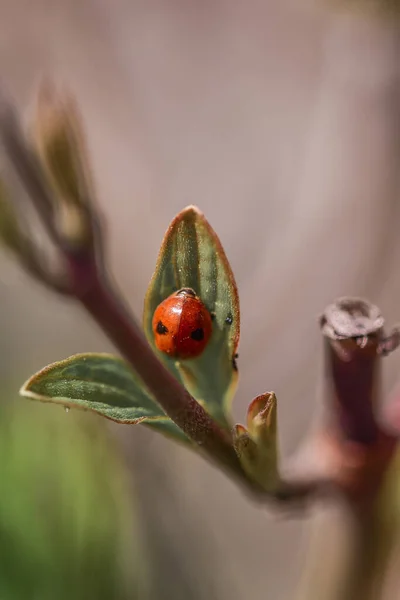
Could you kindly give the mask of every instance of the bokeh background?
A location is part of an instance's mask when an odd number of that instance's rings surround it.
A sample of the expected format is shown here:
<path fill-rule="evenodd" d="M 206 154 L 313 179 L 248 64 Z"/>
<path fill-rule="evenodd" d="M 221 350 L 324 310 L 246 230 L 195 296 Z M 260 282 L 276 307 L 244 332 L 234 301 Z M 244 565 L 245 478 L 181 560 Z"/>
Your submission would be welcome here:
<path fill-rule="evenodd" d="M 110 267 L 136 315 L 141 315 L 143 299 L 163 234 L 174 215 L 187 204 L 198 204 L 218 233 L 235 272 L 241 298 L 242 326 L 239 364 L 240 384 L 233 410 L 241 422 L 250 399 L 263 391 L 274 390 L 278 397 L 282 454 L 287 457 L 296 450 L 316 417 L 322 361 L 317 319 L 326 304 L 343 294 L 365 296 L 380 306 L 390 325 L 400 318 L 399 153 L 399 28 L 394 21 L 340 13 L 322 3 L 296 0 L 217 0 L 211 1 L 145 0 L 0 0 L 0 81 L 28 119 L 38 80 L 49 75 L 75 93 L 83 115 L 100 204 L 108 223 Z M 334 553 L 333 514 L 325 509 L 305 518 L 284 519 L 250 503 L 233 484 L 201 459 L 144 428 L 111 425 L 94 416 L 67 414 L 59 407 L 33 406 L 16 395 L 20 384 L 38 368 L 76 352 L 113 350 L 105 338 L 75 304 L 50 295 L 26 277 L 7 255 L 0 254 L 0 376 L 2 381 L 0 504 L 0 556 L 0 591 L 2 600 L 57 598 L 136 598 L 243 600 L 295 598 L 303 577 L 316 522 L 321 533 L 324 569 Z M 385 360 L 385 394 L 397 383 L 399 358 L 396 354 Z M 111 579 L 98 585 L 107 572 Z M 42 551 L 44 560 L 32 561 Z"/>

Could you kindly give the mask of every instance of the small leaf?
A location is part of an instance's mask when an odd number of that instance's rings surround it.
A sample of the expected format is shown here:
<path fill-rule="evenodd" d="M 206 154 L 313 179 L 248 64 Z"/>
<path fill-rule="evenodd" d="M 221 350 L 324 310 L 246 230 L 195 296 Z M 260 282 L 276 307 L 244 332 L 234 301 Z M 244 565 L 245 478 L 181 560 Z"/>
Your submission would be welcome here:
<path fill-rule="evenodd" d="M 236 424 L 233 429 L 233 442 L 235 450 L 239 458 L 246 466 L 246 472 L 253 471 L 256 465 L 258 458 L 258 453 L 256 444 L 245 427 L 239 424 Z"/>
<path fill-rule="evenodd" d="M 22 396 L 40 401 L 57 403 L 69 408 L 77 408 L 94 411 L 100 415 L 119 423 L 132 424 L 142 423 L 180 441 L 190 442 L 183 432 L 170 420 L 145 388 L 137 375 L 122 359 L 108 354 L 87 353 L 75 355 L 67 359 L 49 365 L 30 378 L 20 390 Z"/>
<path fill-rule="evenodd" d="M 239 301 L 235 279 L 219 239 L 201 212 L 195 206 L 189 206 L 176 216 L 170 225 L 162 243 L 155 271 L 146 294 L 144 310 L 144 327 L 148 340 L 165 364 L 212 416 L 224 426 L 231 427 L 229 421 L 230 403 L 236 389 L 238 376 L 235 360 L 240 330 Z M 213 330 L 211 338 L 204 352 L 197 358 L 179 361 L 158 351 L 155 345 L 152 328 L 152 318 L 157 307 L 166 297 L 182 288 L 192 288 L 200 298 L 210 312 L 213 318 Z"/>
<path fill-rule="evenodd" d="M 247 418 L 247 426 L 250 433 L 257 444 L 267 447 L 276 447 L 277 433 L 277 401 L 274 392 L 267 392 L 256 397 L 251 403 L 248 409 Z"/>
<path fill-rule="evenodd" d="M 58 92 L 50 82 L 46 82 L 39 90 L 36 115 L 33 134 L 39 158 L 49 182 L 55 191 L 54 196 L 57 202 L 55 207 L 57 218 L 57 225 L 61 233 L 70 241 L 83 244 L 90 235 L 90 225 L 87 219 L 87 210 L 90 201 L 94 194 L 84 141 L 84 137 L 76 104 L 70 96 Z"/>
<path fill-rule="evenodd" d="M 233 429 L 233 441 L 236 452 L 245 472 L 266 491 L 272 491 L 277 489 L 279 482 L 277 442 L 277 408 L 276 395 L 272 392 L 268 392 L 255 398 L 249 406 L 247 418 L 248 429 L 241 425 L 236 425 Z"/>

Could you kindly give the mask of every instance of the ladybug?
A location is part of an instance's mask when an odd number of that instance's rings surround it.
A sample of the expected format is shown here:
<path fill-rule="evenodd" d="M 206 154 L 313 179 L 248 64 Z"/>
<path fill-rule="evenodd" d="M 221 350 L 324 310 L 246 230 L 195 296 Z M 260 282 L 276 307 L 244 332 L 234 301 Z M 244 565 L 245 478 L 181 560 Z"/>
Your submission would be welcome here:
<path fill-rule="evenodd" d="M 183 359 L 195 358 L 203 352 L 211 336 L 212 330 L 212 317 L 204 304 L 191 288 L 183 288 L 165 299 L 156 309 L 153 316 L 152 325 L 156 345 L 158 349 L 172 357 Z"/>

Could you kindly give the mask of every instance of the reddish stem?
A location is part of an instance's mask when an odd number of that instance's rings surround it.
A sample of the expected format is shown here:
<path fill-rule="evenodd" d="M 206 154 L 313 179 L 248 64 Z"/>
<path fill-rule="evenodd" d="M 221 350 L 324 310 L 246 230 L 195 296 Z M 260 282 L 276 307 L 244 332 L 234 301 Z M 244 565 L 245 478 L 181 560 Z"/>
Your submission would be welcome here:
<path fill-rule="evenodd" d="M 169 372 L 156 356 L 148 343 L 142 330 L 122 301 L 120 296 L 105 277 L 100 276 L 91 257 L 86 261 L 81 257 L 70 260 L 70 268 L 74 285 L 74 293 L 91 316 L 99 325 L 123 356 L 135 370 L 168 416 L 197 444 L 210 456 L 238 475 L 244 477 L 239 461 L 233 447 L 229 432 L 222 430 L 203 408 Z"/>
<path fill-rule="evenodd" d="M 361 444 L 371 444 L 377 439 L 379 429 L 375 416 L 376 405 L 380 397 L 380 343 L 383 338 L 383 320 L 377 307 L 364 300 L 356 298 L 343 298 L 326 308 L 321 321 L 322 330 L 325 340 L 325 357 L 327 388 L 327 397 L 333 404 L 333 414 L 336 419 L 341 436 L 348 441 Z"/>
<path fill-rule="evenodd" d="M 349 342 L 348 346 L 353 346 L 348 350 L 347 358 L 343 359 L 340 353 L 330 340 L 325 340 L 326 374 L 329 390 L 328 394 L 333 400 L 341 432 L 346 439 L 353 442 L 364 444 L 372 444 L 378 436 L 378 427 L 375 416 L 377 385 L 379 375 L 380 359 L 377 354 L 377 340 L 369 340 L 365 348 L 357 347 L 356 343 Z"/>

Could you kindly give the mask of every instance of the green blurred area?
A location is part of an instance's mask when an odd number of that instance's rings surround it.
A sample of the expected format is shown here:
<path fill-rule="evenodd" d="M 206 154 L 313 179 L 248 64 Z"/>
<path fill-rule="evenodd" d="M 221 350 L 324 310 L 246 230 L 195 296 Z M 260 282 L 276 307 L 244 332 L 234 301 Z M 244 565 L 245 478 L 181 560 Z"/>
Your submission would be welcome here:
<path fill-rule="evenodd" d="M 75 411 L 66 412 L 59 407 L 32 403 L 20 398 L 15 393 L 6 393 L 3 386 L 4 401 L 0 403 L 0 600 L 103 600 L 122 600 L 135 598 L 148 599 L 146 569 L 142 540 L 140 538 L 128 476 L 113 438 L 107 428 L 107 423 L 98 418 Z"/>

